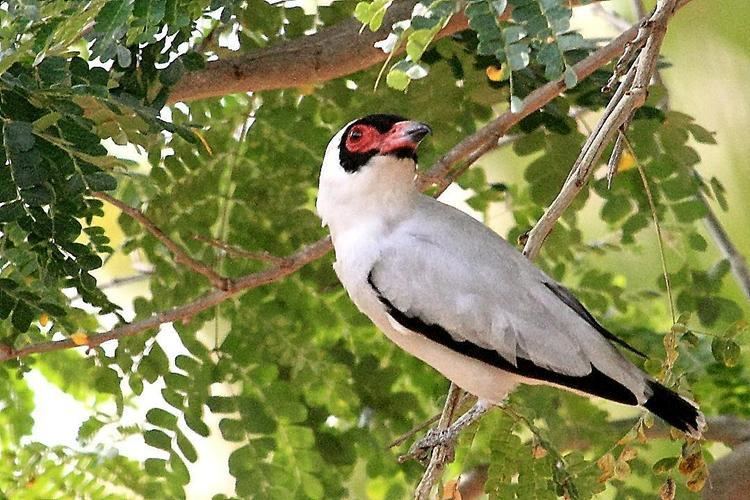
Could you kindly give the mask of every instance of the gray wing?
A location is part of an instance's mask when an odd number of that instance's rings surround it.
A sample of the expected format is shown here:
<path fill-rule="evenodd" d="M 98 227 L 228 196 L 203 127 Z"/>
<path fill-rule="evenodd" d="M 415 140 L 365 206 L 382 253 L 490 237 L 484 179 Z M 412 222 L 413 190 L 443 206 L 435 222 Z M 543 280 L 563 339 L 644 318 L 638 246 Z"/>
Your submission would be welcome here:
<path fill-rule="evenodd" d="M 370 274 L 370 282 L 392 315 L 400 315 L 400 319 L 409 321 L 411 329 L 430 327 L 445 332 L 456 347 L 470 347 L 476 352 L 493 352 L 517 369 L 530 367 L 566 377 L 586 377 L 597 371 L 623 384 L 637 394 L 645 380 L 638 369 L 620 355 L 602 335 L 602 328 L 569 292 L 539 270 L 495 233 L 463 213 L 430 198 L 422 197 L 414 216 L 400 225 L 384 243 L 382 252 Z"/>

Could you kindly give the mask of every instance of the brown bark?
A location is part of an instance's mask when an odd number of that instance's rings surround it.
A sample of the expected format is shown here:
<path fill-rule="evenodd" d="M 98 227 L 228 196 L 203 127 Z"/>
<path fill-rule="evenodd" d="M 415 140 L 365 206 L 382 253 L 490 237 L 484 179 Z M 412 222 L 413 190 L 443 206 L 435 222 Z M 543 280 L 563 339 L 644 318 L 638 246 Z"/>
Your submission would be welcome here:
<path fill-rule="evenodd" d="M 231 93 L 291 88 L 320 83 L 360 71 L 385 60 L 388 55 L 380 49 L 374 47 L 374 43 L 387 37 L 394 22 L 410 18 L 416 0 L 395 1 L 388 10 L 381 28 L 375 33 L 366 28 L 361 32 L 362 24 L 353 18 L 323 29 L 315 34 L 290 40 L 281 44 L 257 50 L 229 59 L 209 62 L 204 69 L 188 73 L 174 86 L 169 98 L 170 102 L 186 101 L 226 95 Z M 469 23 L 461 13 L 454 16 L 445 28 L 437 34 L 436 39 L 442 38 L 467 28 Z"/>

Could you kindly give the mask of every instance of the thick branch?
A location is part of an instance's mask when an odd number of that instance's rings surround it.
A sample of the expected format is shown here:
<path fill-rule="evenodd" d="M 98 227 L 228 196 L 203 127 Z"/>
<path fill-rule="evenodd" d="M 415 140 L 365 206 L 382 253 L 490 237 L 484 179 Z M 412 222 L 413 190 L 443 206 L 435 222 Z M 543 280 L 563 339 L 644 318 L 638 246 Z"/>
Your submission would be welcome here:
<path fill-rule="evenodd" d="M 417 0 L 397 0 L 390 6 L 380 29 L 374 33 L 367 29 L 362 32 L 362 25 L 353 18 L 325 28 L 314 34 L 297 38 L 231 58 L 208 62 L 203 69 L 187 73 L 172 89 L 169 98 L 169 103 L 224 96 L 232 93 L 294 88 L 321 83 L 358 72 L 385 61 L 389 55 L 373 45 L 386 38 L 395 22 L 409 18 Z M 460 12 L 455 14 L 444 28 L 436 34 L 435 41 L 469 28 L 467 18 Z M 580 4 L 581 0 L 570 0 L 569 5 L 574 6 Z"/>
<path fill-rule="evenodd" d="M 103 192 L 95 192 L 91 195 L 105 201 L 116 207 L 135 220 L 164 245 L 172 254 L 176 263 L 182 264 L 195 272 L 205 276 L 215 288 L 222 290 L 227 290 L 231 285 L 230 280 L 221 276 L 205 264 L 193 258 L 189 255 L 176 243 L 171 239 L 157 226 L 139 210 L 130 206 L 123 202 Z"/>
<path fill-rule="evenodd" d="M 169 98 L 170 102 L 186 101 L 211 97 L 216 97 L 234 93 L 299 87 L 323 82 L 351 74 L 384 61 L 388 55 L 373 45 L 390 34 L 392 24 L 400 20 L 409 19 L 416 0 L 395 1 L 388 10 L 381 28 L 376 33 L 366 29 L 360 33 L 362 25 L 353 18 L 323 29 L 315 34 L 290 40 L 281 44 L 261 49 L 230 59 L 209 62 L 204 69 L 188 73 L 173 88 Z M 446 27 L 436 35 L 436 40 L 468 28 L 468 22 L 462 14 L 456 14 Z"/>

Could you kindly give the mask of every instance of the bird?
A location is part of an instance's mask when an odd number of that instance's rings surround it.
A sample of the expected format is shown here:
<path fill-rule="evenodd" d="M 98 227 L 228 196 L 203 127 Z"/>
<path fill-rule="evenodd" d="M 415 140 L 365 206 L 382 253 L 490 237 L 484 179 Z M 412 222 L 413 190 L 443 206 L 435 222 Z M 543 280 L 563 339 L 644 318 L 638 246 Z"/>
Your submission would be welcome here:
<path fill-rule="evenodd" d="M 425 447 L 444 443 L 493 407 L 504 404 L 509 394 L 520 384 L 547 385 L 624 404 L 643 407 L 690 437 L 700 440 L 706 420 L 695 402 L 664 386 L 627 359 L 616 347 L 644 355 L 603 327 L 568 289 L 548 276 L 502 237 L 474 218 L 421 192 L 417 186 L 417 147 L 432 130 L 427 124 L 390 114 L 372 114 L 349 122 L 332 137 L 324 153 L 320 174 L 316 208 L 323 225 L 328 227 L 335 252 L 334 270 L 353 303 L 397 346 L 426 363 L 467 392 L 477 397 L 477 403 L 449 428 L 425 439 Z"/>

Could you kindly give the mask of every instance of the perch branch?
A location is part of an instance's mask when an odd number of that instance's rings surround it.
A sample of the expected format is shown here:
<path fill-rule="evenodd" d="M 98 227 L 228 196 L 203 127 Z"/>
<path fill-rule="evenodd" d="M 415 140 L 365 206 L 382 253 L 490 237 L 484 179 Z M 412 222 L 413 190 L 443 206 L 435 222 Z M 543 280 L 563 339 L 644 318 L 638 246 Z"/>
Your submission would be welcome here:
<path fill-rule="evenodd" d="M 450 442 L 446 444 L 435 446 L 432 450 L 429 462 L 425 471 L 415 491 L 414 496 L 415 500 L 424 500 L 428 499 L 434 484 L 441 477 L 444 466 L 452 460 L 453 454 L 453 446 Z M 446 399 L 443 410 L 440 416 L 437 427 L 439 429 L 446 429 L 451 425 L 457 408 L 462 397 L 463 391 L 456 384 L 451 383 Z"/>

